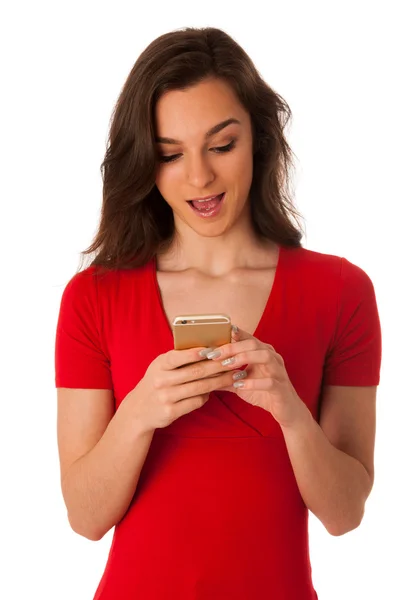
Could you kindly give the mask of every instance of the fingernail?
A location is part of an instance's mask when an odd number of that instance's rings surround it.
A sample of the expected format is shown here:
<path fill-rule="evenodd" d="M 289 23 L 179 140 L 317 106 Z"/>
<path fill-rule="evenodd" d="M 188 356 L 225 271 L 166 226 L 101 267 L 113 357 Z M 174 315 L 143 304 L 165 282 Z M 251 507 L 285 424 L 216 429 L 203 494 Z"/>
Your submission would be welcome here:
<path fill-rule="evenodd" d="M 234 363 L 236 359 L 235 357 L 231 357 L 231 358 L 226 359 L 221 362 L 221 365 L 224 366 L 230 365 Z"/>
<path fill-rule="evenodd" d="M 206 348 L 200 351 L 199 352 L 199 356 L 205 358 L 207 355 L 209 353 L 215 349 L 213 348 Z"/>
<path fill-rule="evenodd" d="M 233 383 L 233 387 L 236 388 L 240 388 L 244 387 L 244 382 L 242 381 L 235 381 L 237 382 Z"/>
<path fill-rule="evenodd" d="M 235 373 L 234 372 L 233 379 L 236 380 L 246 378 L 247 374 L 246 370 L 242 370 L 244 371 L 239 371 Z"/>
<path fill-rule="evenodd" d="M 234 325 L 232 325 L 232 328 L 231 326 L 233 332 L 236 333 L 238 333 L 239 329 L 238 326 Z"/>
<path fill-rule="evenodd" d="M 206 355 L 208 359 L 212 359 L 217 358 L 220 356 L 221 356 L 221 351 L 217 350 L 212 352 L 211 352 Z"/>

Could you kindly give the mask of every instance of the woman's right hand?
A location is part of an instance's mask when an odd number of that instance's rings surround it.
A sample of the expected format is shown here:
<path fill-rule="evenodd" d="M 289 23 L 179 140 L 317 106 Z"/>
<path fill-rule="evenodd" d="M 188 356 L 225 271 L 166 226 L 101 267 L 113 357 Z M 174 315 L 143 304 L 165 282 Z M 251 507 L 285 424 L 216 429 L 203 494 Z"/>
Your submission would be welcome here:
<path fill-rule="evenodd" d="M 211 391 L 226 387 L 231 386 L 233 373 L 232 368 L 226 367 L 227 371 L 217 362 L 200 357 L 199 352 L 203 347 L 184 350 L 172 350 L 158 356 L 149 366 L 144 376 L 135 388 L 128 394 L 135 406 L 135 415 L 139 420 L 144 431 L 153 431 L 157 428 L 164 428 L 180 417 L 201 407 L 205 404 Z"/>

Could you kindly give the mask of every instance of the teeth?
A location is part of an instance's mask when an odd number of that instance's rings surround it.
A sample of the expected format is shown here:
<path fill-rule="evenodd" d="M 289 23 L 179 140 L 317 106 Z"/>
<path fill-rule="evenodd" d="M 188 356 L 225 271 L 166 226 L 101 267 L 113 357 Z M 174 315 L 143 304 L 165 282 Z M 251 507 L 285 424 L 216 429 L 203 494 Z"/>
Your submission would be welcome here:
<path fill-rule="evenodd" d="M 219 195 L 215 196 L 214 197 L 202 200 L 198 200 L 197 202 L 203 202 L 210 201 L 219 197 Z"/>

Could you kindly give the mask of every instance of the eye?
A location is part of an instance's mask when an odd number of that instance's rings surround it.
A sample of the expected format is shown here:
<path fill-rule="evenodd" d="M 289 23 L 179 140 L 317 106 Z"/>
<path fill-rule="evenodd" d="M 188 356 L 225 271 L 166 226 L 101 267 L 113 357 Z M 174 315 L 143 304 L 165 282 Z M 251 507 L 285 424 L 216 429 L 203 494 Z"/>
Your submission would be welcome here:
<path fill-rule="evenodd" d="M 218 154 L 221 153 L 226 153 L 230 151 L 234 148 L 236 144 L 236 140 L 234 138 L 228 145 L 220 147 L 211 148 L 210 151 L 211 150 Z M 176 155 L 166 156 L 160 155 L 159 157 L 159 161 L 163 163 L 167 163 L 174 162 L 181 155 L 177 154 Z"/>

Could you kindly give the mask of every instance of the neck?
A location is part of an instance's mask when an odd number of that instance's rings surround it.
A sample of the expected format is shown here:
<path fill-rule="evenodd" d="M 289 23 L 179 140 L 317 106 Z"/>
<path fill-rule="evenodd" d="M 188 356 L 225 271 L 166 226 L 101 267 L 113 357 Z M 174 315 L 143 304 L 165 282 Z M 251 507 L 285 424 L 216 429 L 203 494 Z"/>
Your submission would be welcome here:
<path fill-rule="evenodd" d="M 238 269 L 255 268 L 263 268 L 269 265 L 276 250 L 276 245 L 268 240 L 263 241 L 257 238 L 249 219 L 241 218 L 229 230 L 218 236 L 208 237 L 201 235 L 196 232 L 185 223 L 180 222 L 176 224 L 175 236 L 171 245 L 167 251 L 157 256 L 158 269 L 162 271 L 181 271 L 189 269 L 193 269 L 209 276 L 216 277 L 223 276 Z"/>

